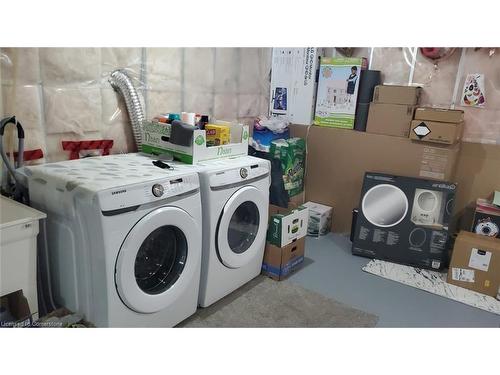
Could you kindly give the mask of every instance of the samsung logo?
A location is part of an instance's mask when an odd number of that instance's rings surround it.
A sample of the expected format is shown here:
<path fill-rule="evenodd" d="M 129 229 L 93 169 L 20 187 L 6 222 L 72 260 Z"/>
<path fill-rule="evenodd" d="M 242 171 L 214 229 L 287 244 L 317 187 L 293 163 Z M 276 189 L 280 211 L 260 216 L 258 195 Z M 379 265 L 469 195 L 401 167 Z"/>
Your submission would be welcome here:
<path fill-rule="evenodd" d="M 111 194 L 114 195 L 119 194 L 126 193 L 127 190 L 125 189 L 121 189 L 123 190 L 112 191 Z"/>

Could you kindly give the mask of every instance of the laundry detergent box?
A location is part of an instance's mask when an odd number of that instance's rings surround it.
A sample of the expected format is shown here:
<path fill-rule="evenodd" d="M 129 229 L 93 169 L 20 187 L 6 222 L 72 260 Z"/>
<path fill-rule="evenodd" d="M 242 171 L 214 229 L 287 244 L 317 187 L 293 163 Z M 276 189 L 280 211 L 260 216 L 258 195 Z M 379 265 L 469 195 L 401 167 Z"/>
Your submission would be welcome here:
<path fill-rule="evenodd" d="M 364 177 L 356 222 L 352 247 L 352 254 L 405 264 L 423 268 L 442 269 L 447 267 L 450 242 L 449 225 L 452 217 L 455 195 L 458 186 L 454 183 L 377 173 L 367 172 Z"/>
<path fill-rule="evenodd" d="M 367 68 L 367 62 L 366 58 L 352 58 L 343 57 L 339 58 L 322 58 L 320 65 L 314 124 L 317 125 L 353 129 L 354 125 L 359 83 L 359 78 L 363 70 Z"/>
<path fill-rule="evenodd" d="M 300 206 L 296 209 L 272 215 L 269 221 L 267 236 L 267 241 L 275 246 L 282 247 L 290 244 L 293 240 L 304 237 L 307 233 L 308 213 L 308 207 Z"/>
<path fill-rule="evenodd" d="M 290 197 L 300 194 L 303 190 L 305 169 L 306 144 L 304 139 L 296 137 L 297 138 L 283 139 L 276 140 L 271 142 L 270 151 L 270 156 L 276 159 L 280 159 L 283 172 L 283 180 L 285 189 Z"/>
<path fill-rule="evenodd" d="M 284 247 L 279 247 L 269 243 L 266 244 L 262 266 L 261 273 L 273 279 L 278 281 L 282 280 L 299 269 L 303 265 L 305 249 L 305 236 L 294 240 Z"/>
<path fill-rule="evenodd" d="M 499 298 L 500 276 L 500 239 L 485 236 L 461 230 L 455 242 L 448 272 L 447 282 L 461 287 L 479 292 L 490 296 Z"/>
<path fill-rule="evenodd" d="M 309 201 L 303 204 L 303 206 L 309 208 L 308 224 L 307 235 L 309 236 L 318 237 L 326 234 L 330 232 L 331 228 L 333 212 L 333 208 L 329 206 L 314 202 Z"/>

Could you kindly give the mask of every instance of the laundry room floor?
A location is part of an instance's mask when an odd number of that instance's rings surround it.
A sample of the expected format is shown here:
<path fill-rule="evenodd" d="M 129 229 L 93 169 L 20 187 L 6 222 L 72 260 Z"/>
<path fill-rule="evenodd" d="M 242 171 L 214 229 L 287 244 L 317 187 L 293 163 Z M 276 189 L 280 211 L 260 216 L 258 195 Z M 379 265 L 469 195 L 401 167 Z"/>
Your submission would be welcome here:
<path fill-rule="evenodd" d="M 378 327 L 500 327 L 500 316 L 411 287 L 364 272 L 361 268 L 368 263 L 369 259 L 351 255 L 351 243 L 348 237 L 332 233 L 318 239 L 308 237 L 306 241 L 305 262 L 304 267 L 288 279 L 289 281 L 362 311 L 379 316 Z"/>

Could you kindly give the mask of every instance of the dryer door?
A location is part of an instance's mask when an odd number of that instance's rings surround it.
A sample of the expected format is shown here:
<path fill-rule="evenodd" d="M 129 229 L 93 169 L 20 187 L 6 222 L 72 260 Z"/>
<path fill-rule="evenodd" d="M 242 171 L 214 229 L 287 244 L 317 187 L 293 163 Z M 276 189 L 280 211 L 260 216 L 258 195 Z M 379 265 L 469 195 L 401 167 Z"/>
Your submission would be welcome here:
<path fill-rule="evenodd" d="M 172 207 L 163 207 L 153 211 L 138 221 L 128 234 L 121 246 L 116 263 L 115 274 L 115 281 L 118 293 L 122 301 L 131 309 L 140 313 L 154 313 L 172 304 L 183 294 L 195 275 L 200 262 L 201 250 L 200 227 L 188 213 L 178 208 Z"/>
<path fill-rule="evenodd" d="M 216 235 L 218 255 L 223 264 L 230 268 L 238 268 L 244 266 L 256 257 L 263 254 L 263 249 L 267 227 L 268 205 L 268 200 L 262 192 L 253 186 L 245 186 L 237 191 L 229 198 L 224 207 L 220 217 Z"/>

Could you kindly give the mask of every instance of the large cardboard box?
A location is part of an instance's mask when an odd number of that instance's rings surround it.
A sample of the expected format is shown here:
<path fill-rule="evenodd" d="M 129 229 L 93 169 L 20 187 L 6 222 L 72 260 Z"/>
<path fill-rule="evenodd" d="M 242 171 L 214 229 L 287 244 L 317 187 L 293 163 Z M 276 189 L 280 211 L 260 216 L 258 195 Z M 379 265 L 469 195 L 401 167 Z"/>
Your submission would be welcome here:
<path fill-rule="evenodd" d="M 418 104 L 420 97 L 421 92 L 421 88 L 416 86 L 383 85 L 379 85 L 374 88 L 373 102 L 380 103 L 397 104 L 414 105 Z"/>
<path fill-rule="evenodd" d="M 464 112 L 461 110 L 455 110 L 440 108 L 422 107 L 416 108 L 414 120 L 426 120 L 431 121 L 442 122 L 459 123 L 464 121 Z"/>
<path fill-rule="evenodd" d="M 456 239 L 449 268 L 447 279 L 448 283 L 479 292 L 490 296 L 497 297 L 500 285 L 500 240 L 495 238 L 483 236 L 468 232 L 461 231 Z"/>
<path fill-rule="evenodd" d="M 281 247 L 286 246 L 294 240 L 303 237 L 307 234 L 308 210 L 306 207 L 300 206 L 298 208 L 290 211 L 282 211 L 271 216 L 269 222 L 267 234 L 267 241 L 276 246 Z"/>
<path fill-rule="evenodd" d="M 439 145 L 432 145 L 419 142 L 413 142 L 408 138 L 395 137 L 348 130 L 311 126 L 309 133 L 307 147 L 308 151 L 306 167 L 306 201 L 313 201 L 335 207 L 335 225 L 331 228 L 336 232 L 346 233 L 350 231 L 352 211 L 358 205 L 364 173 L 370 171 L 406 176 L 442 180 L 453 180 L 455 167 L 460 145 L 443 147 Z"/>
<path fill-rule="evenodd" d="M 352 254 L 425 268 L 440 269 L 446 268 L 448 264 L 449 225 L 451 220 L 456 189 L 456 184 L 450 182 L 366 172 L 358 205 L 359 211 L 356 220 L 352 249 Z"/>
<path fill-rule="evenodd" d="M 314 124 L 324 126 L 354 129 L 355 116 L 359 84 L 359 78 L 363 70 L 367 68 L 367 60 L 364 58 L 322 58 L 319 71 L 318 88 Z"/>
<path fill-rule="evenodd" d="M 411 123 L 410 139 L 417 141 L 427 142 L 452 145 L 459 142 L 462 136 L 463 130 L 463 122 L 458 123 L 442 122 L 423 120 L 413 120 Z"/>
<path fill-rule="evenodd" d="M 411 122 L 414 114 L 415 106 L 407 105 L 380 103 L 371 103 L 370 106 L 366 131 L 370 133 L 396 136 L 403 137 L 408 137 Z"/>
<path fill-rule="evenodd" d="M 305 249 L 305 237 L 302 237 L 283 247 L 278 247 L 269 243 L 266 244 L 262 267 L 262 274 L 266 275 L 277 281 L 282 280 L 297 270 L 303 265 Z"/>
<path fill-rule="evenodd" d="M 273 48 L 272 56 L 272 60 L 270 104 L 269 108 L 271 115 L 284 116 L 289 122 L 297 124 L 310 125 L 313 121 L 315 108 L 317 81 L 316 75 L 319 65 L 319 57 L 322 53 L 322 49 L 318 48 L 309 47 L 305 48 Z"/>

